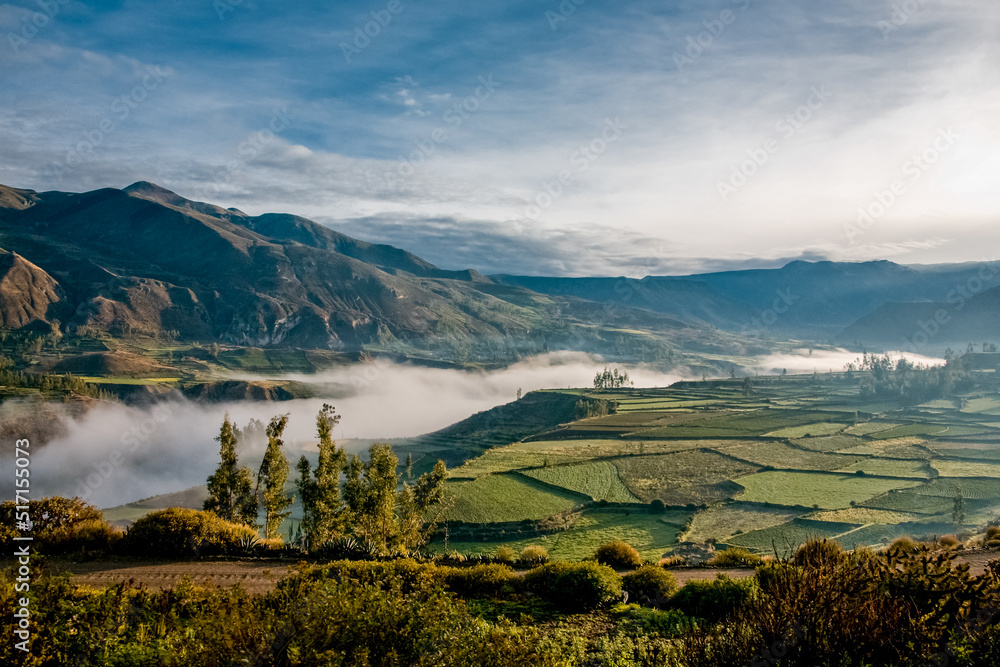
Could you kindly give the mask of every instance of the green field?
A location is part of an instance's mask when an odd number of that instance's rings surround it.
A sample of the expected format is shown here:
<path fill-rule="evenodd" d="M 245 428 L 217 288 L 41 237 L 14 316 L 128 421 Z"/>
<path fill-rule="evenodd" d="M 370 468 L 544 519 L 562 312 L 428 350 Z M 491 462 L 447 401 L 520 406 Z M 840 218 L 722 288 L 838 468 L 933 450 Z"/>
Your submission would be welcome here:
<path fill-rule="evenodd" d="M 446 494 L 451 505 L 446 515 L 446 519 L 480 523 L 504 522 L 524 520 L 538 520 L 569 509 L 588 499 L 572 492 L 552 489 L 524 477 L 510 474 L 499 474 L 487 476 L 468 482 L 451 482 L 447 484 Z"/>
<path fill-rule="evenodd" d="M 738 482 L 747 490 L 738 499 L 747 502 L 763 502 L 793 506 L 818 506 L 823 509 L 835 509 L 849 507 L 851 502 L 861 503 L 888 490 L 916 486 L 921 482 L 914 480 L 896 480 L 848 475 L 769 471 L 742 478 Z"/>
<path fill-rule="evenodd" d="M 447 518 L 469 522 L 540 520 L 581 504 L 586 508 L 569 530 L 533 540 L 511 541 L 516 548 L 533 541 L 547 545 L 556 557 L 588 557 L 600 542 L 617 536 L 635 542 L 648 557 L 666 552 L 679 540 L 700 542 L 714 540 L 766 552 L 794 545 L 811 536 L 836 538 L 847 544 L 878 544 L 911 530 L 931 534 L 950 524 L 955 495 L 960 491 L 967 500 L 966 526 L 986 520 L 1000 512 L 1000 442 L 991 427 L 976 422 L 977 411 L 994 409 L 995 393 L 944 399 L 905 410 L 888 400 L 866 405 L 857 398 L 857 388 L 831 381 L 832 385 L 806 378 L 777 381 L 756 380 L 754 396 L 743 397 L 739 381 L 685 382 L 670 388 L 578 393 L 618 401 L 619 413 L 570 423 L 485 452 L 452 471 L 455 480 L 448 485 L 455 502 Z M 664 521 L 642 506 L 657 498 L 684 516 Z M 451 544 L 462 551 L 492 551 L 497 542 Z M 616 513 L 596 510 L 596 501 L 626 504 Z M 880 413 L 902 412 L 887 420 Z"/>
<path fill-rule="evenodd" d="M 541 481 L 589 496 L 594 500 L 604 500 L 617 503 L 628 503 L 639 502 L 638 498 L 631 493 L 621 480 L 616 466 L 608 461 L 597 461 L 585 464 L 543 468 L 525 471 L 524 474 Z"/>

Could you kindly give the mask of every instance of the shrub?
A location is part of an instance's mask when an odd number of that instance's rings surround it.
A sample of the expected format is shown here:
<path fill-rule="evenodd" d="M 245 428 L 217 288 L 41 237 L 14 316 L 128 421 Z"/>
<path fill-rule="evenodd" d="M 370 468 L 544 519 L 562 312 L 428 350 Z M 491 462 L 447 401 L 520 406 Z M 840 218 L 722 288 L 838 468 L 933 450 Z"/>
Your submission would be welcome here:
<path fill-rule="evenodd" d="M 658 565 L 663 568 L 681 567 L 686 565 L 686 561 L 682 556 L 673 555 L 672 556 L 664 557 L 659 561 Z"/>
<path fill-rule="evenodd" d="M 665 504 L 662 500 L 657 498 L 651 501 L 649 506 L 651 514 L 662 514 L 665 510 Z"/>
<path fill-rule="evenodd" d="M 989 526 L 986 531 L 984 542 L 985 546 L 992 548 L 1000 548 L 1000 526 Z"/>
<path fill-rule="evenodd" d="M 509 566 L 497 564 L 484 564 L 471 567 L 457 568 L 444 568 L 444 582 L 448 589 L 463 597 L 472 598 L 496 598 L 513 593 L 520 579 Z"/>
<path fill-rule="evenodd" d="M 33 549 L 45 554 L 61 554 L 83 551 L 110 551 L 122 536 L 122 531 L 112 526 L 104 520 L 102 512 L 92 505 L 78 498 L 68 498 L 54 496 L 28 501 L 28 515 L 32 524 Z M 5 501 L 0 506 L 0 535 L 7 551 L 14 544 L 13 539 L 18 533 L 15 529 L 17 511 L 14 501 Z"/>
<path fill-rule="evenodd" d="M 140 555 L 174 557 L 195 557 L 216 554 L 230 550 L 239 551 L 246 537 L 257 537 L 256 529 L 226 521 L 209 512 L 180 508 L 170 508 L 153 512 L 137 520 L 129 530 L 124 544 L 129 553 Z M 268 547 L 267 540 L 261 545 Z"/>
<path fill-rule="evenodd" d="M 622 591 L 622 581 L 615 571 L 607 566 L 592 562 L 573 563 L 557 562 L 540 566 L 525 575 L 524 584 L 526 588 L 548 602 L 569 611 L 584 611 L 607 606 L 621 599 Z"/>
<path fill-rule="evenodd" d="M 643 563 L 643 559 L 637 550 L 627 543 L 621 540 L 616 540 L 602 545 L 596 550 L 595 558 L 598 562 L 616 569 L 634 569 L 640 567 Z"/>
<path fill-rule="evenodd" d="M 712 621 L 716 621 L 731 617 L 748 606 L 756 590 L 756 583 L 753 578 L 739 579 L 732 579 L 720 573 L 716 580 L 691 580 L 672 597 L 670 605 L 689 616 L 695 616 Z"/>
<path fill-rule="evenodd" d="M 675 575 L 658 566 L 652 565 L 647 565 L 627 574 L 622 577 L 622 588 L 629 593 L 629 601 L 658 606 L 677 591 L 678 585 Z"/>
<path fill-rule="evenodd" d="M 938 545 L 943 549 L 949 550 L 958 548 L 961 543 L 955 535 L 946 535 L 938 538 Z"/>
<path fill-rule="evenodd" d="M 842 547 L 839 543 L 825 539 L 808 539 L 796 552 L 792 562 L 796 565 L 818 567 L 825 564 L 832 564 L 841 562 L 846 557 Z"/>
<path fill-rule="evenodd" d="M 717 552 L 707 563 L 708 565 L 719 567 L 756 567 L 761 564 L 762 559 L 759 555 L 744 548 L 739 547 L 736 547 Z"/>
<path fill-rule="evenodd" d="M 532 567 L 546 563 L 549 559 L 549 555 L 546 549 L 539 545 L 527 545 L 522 551 L 520 555 L 520 561 L 526 565 Z"/>
<path fill-rule="evenodd" d="M 890 546 L 888 551 L 898 551 L 902 553 L 915 553 L 919 548 L 919 544 L 911 538 L 907 537 L 898 537 Z"/>
<path fill-rule="evenodd" d="M 511 547 L 505 546 L 501 546 L 496 549 L 496 559 L 502 563 L 513 564 L 517 558 L 515 551 Z"/>

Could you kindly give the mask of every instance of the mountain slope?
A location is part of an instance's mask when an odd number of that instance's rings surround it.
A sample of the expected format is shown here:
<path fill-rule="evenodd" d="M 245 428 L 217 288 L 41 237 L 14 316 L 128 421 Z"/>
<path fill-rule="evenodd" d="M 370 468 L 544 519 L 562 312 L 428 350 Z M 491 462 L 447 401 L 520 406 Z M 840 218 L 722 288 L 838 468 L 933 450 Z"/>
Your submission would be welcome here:
<path fill-rule="evenodd" d="M 0 245 L 13 249 L 59 281 L 65 292 L 67 328 L 86 326 L 114 333 L 155 334 L 167 329 L 188 340 L 217 340 L 240 345 L 318 347 L 335 349 L 442 350 L 446 356 L 498 360 L 557 348 L 661 357 L 689 343 L 742 353 L 741 343 L 703 324 L 626 305 L 609 311 L 589 300 L 540 294 L 521 287 L 497 284 L 473 271 L 445 271 L 401 249 L 358 241 L 303 218 L 282 214 L 256 216 L 186 199 L 152 183 L 140 182 L 121 190 L 109 188 L 78 194 L 4 189 L 0 205 Z M 623 334 L 639 341 L 623 347 Z M 618 333 L 607 335 L 605 327 L 613 327 Z"/>
<path fill-rule="evenodd" d="M 17 329 L 34 325 L 47 325 L 62 300 L 62 291 L 58 283 L 46 272 L 17 254 L 0 249 L 0 327 Z M 43 330 L 50 327 L 42 326 Z"/>

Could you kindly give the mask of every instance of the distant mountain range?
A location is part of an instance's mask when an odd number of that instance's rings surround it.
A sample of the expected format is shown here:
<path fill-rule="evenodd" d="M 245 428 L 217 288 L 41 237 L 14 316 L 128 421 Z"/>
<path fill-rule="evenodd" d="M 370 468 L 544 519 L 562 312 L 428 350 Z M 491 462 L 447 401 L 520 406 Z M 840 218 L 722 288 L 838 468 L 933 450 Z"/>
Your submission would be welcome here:
<path fill-rule="evenodd" d="M 763 338 L 797 338 L 895 348 L 914 338 L 919 347 L 991 340 L 1000 325 L 1000 273 L 995 266 L 974 264 L 908 267 L 884 261 L 859 263 L 793 262 L 781 268 L 639 279 L 484 276 L 473 270 L 446 271 L 400 248 L 357 240 L 302 217 L 275 213 L 257 216 L 187 199 L 151 183 L 139 181 L 123 190 L 108 188 L 85 193 L 37 192 L 0 186 L 0 326 L 10 328 L 88 327 L 113 333 L 157 334 L 168 331 L 182 339 L 259 346 L 289 346 L 355 350 L 369 347 L 442 350 L 479 359 L 563 348 L 629 355 L 689 349 L 737 354 L 752 353 Z"/>

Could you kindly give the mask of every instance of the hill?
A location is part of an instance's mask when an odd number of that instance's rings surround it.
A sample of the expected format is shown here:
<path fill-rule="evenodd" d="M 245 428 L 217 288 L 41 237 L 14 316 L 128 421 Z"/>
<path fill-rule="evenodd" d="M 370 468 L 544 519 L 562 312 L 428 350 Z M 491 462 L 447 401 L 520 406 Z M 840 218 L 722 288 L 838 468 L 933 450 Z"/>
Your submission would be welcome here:
<path fill-rule="evenodd" d="M 355 240 L 304 218 L 282 214 L 252 215 L 186 199 L 152 183 L 140 182 L 121 190 L 109 188 L 84 193 L 36 192 L 3 188 L 0 192 L 0 241 L 20 258 L 7 272 L 18 284 L 7 291 L 18 303 L 5 307 L 11 326 L 55 321 L 48 302 L 61 301 L 65 307 L 65 330 L 90 329 L 120 335 L 171 336 L 190 341 L 216 341 L 244 346 L 313 348 L 343 350 L 377 349 L 463 359 L 504 360 L 552 349 L 622 352 L 622 337 L 635 339 L 623 349 L 653 349 L 668 356 L 692 342 L 742 352 L 741 342 L 706 325 L 639 308 L 623 307 L 607 313 L 594 302 L 568 297 L 554 297 L 492 281 L 471 270 L 447 272 L 401 249 Z"/>

